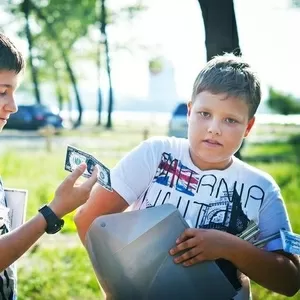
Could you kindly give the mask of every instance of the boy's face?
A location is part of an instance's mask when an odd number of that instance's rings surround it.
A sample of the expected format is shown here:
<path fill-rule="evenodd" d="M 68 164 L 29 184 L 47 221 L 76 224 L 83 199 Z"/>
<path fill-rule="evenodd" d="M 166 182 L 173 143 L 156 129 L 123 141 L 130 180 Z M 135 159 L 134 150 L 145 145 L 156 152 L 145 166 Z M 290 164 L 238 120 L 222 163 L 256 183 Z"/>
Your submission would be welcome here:
<path fill-rule="evenodd" d="M 244 137 L 248 135 L 254 123 L 254 117 L 249 121 L 249 109 L 245 101 L 232 97 L 227 97 L 223 94 L 212 94 L 206 90 L 196 96 L 193 103 L 188 103 L 188 137 L 190 145 L 190 153 L 193 163 L 201 169 L 223 169 L 227 167 L 231 161 L 233 155 L 240 147 Z"/>
<path fill-rule="evenodd" d="M 0 70 L 0 133 L 7 122 L 8 117 L 9 118 L 10 114 L 15 113 L 17 110 L 17 106 L 14 99 L 14 93 L 17 87 L 18 83 L 18 75 L 13 71 L 4 70 Z"/>

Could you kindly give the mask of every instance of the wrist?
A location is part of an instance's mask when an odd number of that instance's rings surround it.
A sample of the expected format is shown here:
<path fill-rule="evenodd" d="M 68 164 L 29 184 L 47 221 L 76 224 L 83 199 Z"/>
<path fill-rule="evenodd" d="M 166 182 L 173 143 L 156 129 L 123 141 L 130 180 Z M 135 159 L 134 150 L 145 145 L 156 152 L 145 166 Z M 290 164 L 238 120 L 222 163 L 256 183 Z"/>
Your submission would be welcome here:
<path fill-rule="evenodd" d="M 64 217 L 66 213 L 65 213 L 63 209 L 60 205 L 56 203 L 55 198 L 53 198 L 55 199 L 51 201 L 48 205 L 49 209 L 50 207 L 51 209 L 55 214 L 58 218 L 60 218 Z"/>
<path fill-rule="evenodd" d="M 44 218 L 46 222 L 47 226 L 46 224 L 45 232 L 49 234 L 53 234 L 61 230 L 64 224 L 64 220 L 57 216 L 53 210 L 47 205 L 43 205 L 39 210 L 39 211 Z"/>
<path fill-rule="evenodd" d="M 229 261 L 234 262 L 239 254 L 240 253 L 242 253 L 245 246 L 249 244 L 249 243 L 238 237 L 234 235 L 230 234 L 228 234 L 227 245 L 226 249 L 224 252 L 223 258 Z"/>

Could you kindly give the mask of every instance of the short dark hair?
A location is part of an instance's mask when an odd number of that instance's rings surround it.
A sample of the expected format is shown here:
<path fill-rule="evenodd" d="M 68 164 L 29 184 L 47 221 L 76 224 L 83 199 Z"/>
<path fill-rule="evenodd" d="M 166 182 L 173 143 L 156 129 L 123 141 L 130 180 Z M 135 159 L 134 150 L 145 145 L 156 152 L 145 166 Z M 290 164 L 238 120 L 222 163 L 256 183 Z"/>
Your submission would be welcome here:
<path fill-rule="evenodd" d="M 244 100 L 247 104 L 249 108 L 249 120 L 254 116 L 261 101 L 261 91 L 260 82 L 256 74 L 252 69 L 249 64 L 244 61 L 242 57 L 230 53 L 226 53 L 223 55 L 216 56 L 209 61 L 207 63 L 198 75 L 193 85 L 192 102 L 194 102 L 196 96 L 203 91 L 207 91 L 214 94 L 219 94 L 223 93 L 227 95 L 227 97 L 235 97 Z"/>
<path fill-rule="evenodd" d="M 25 69 L 25 62 L 24 58 L 22 54 L 13 43 L 9 38 L 2 33 L 0 31 L 0 71 L 4 70 L 15 71 L 17 75 L 18 74 Z"/>

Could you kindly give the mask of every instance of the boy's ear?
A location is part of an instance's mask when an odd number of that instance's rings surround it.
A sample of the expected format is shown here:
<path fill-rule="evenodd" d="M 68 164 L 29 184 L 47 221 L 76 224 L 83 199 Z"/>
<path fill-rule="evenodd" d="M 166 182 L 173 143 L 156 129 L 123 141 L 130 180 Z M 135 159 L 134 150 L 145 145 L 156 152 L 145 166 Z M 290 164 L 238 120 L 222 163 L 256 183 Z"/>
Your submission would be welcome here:
<path fill-rule="evenodd" d="M 187 106 L 187 116 L 189 117 L 191 112 L 192 106 L 192 101 L 190 101 L 192 100 L 188 101 Z"/>
<path fill-rule="evenodd" d="M 255 116 L 253 116 L 248 122 L 247 127 L 245 132 L 244 137 L 247 137 L 251 130 L 255 122 Z"/>
<path fill-rule="evenodd" d="M 188 101 L 187 106 L 187 123 L 189 123 L 189 120 L 191 112 L 192 105 L 192 101 Z"/>

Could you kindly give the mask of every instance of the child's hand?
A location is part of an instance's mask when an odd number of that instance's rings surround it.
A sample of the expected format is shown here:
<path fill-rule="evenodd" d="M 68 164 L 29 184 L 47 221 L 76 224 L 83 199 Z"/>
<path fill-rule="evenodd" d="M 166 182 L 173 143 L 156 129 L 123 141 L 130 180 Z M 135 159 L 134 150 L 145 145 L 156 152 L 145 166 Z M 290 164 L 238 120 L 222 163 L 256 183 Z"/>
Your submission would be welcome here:
<path fill-rule="evenodd" d="M 76 184 L 76 180 L 83 174 L 86 168 L 86 164 L 82 164 L 76 168 L 73 172 L 66 177 L 64 181 L 60 184 L 55 193 L 55 196 L 51 203 L 49 203 L 49 207 L 53 210 L 58 217 L 62 217 L 70 212 L 71 212 L 86 202 L 90 195 L 92 189 L 97 180 L 98 167 L 96 165 L 91 177 L 84 182 L 80 184 Z"/>
<path fill-rule="evenodd" d="M 225 253 L 230 245 L 230 234 L 218 230 L 208 229 L 203 229 L 187 228 L 176 241 L 176 246 L 170 250 L 170 255 L 175 255 L 184 250 L 186 251 L 183 254 L 173 259 L 175 263 L 183 263 L 184 266 L 188 266 L 204 261 L 211 260 L 215 260 L 220 258 L 224 258 Z"/>

